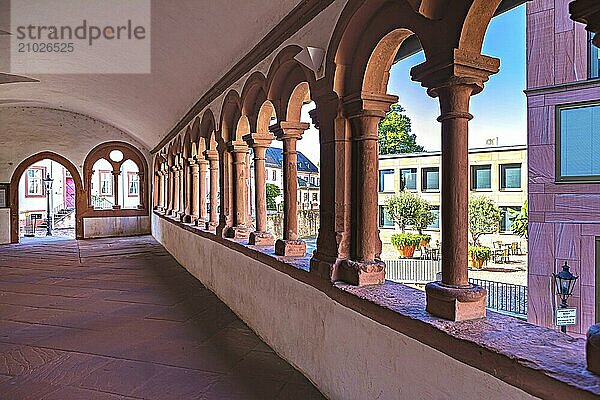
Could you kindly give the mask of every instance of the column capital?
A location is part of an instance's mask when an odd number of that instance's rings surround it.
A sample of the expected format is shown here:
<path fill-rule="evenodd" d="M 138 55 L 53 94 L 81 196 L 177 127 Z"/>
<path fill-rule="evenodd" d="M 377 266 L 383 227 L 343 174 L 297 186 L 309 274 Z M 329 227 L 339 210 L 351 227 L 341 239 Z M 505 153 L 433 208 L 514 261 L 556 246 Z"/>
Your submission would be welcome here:
<path fill-rule="evenodd" d="M 600 4 L 595 0 L 574 0 L 569 5 L 569 11 L 572 20 L 582 23 L 587 25 L 585 30 L 594 33 L 593 44 L 600 47 Z"/>
<path fill-rule="evenodd" d="M 236 140 L 235 141 L 231 141 L 227 143 L 227 150 L 231 153 L 248 153 L 249 151 L 248 145 L 245 142 Z"/>
<path fill-rule="evenodd" d="M 246 142 L 248 146 L 254 149 L 257 148 L 268 148 L 272 142 L 274 138 L 274 136 L 270 134 L 260 133 L 250 133 L 243 136 L 243 140 Z"/>
<path fill-rule="evenodd" d="M 352 118 L 366 116 L 372 116 L 380 118 L 383 118 L 389 110 L 391 105 L 398 101 L 398 96 L 393 95 L 365 92 L 359 92 L 345 97 L 342 100 L 344 113 L 348 118 Z"/>
<path fill-rule="evenodd" d="M 291 121 L 279 121 L 279 122 L 269 127 L 269 130 L 273 133 L 277 140 L 294 139 L 301 139 L 303 133 L 310 127 L 310 123 Z"/>
<path fill-rule="evenodd" d="M 495 74 L 499 71 L 500 59 L 483 55 L 477 52 L 470 52 L 459 49 L 455 49 L 450 57 L 446 57 L 434 58 L 416 66 L 411 69 L 411 76 L 414 81 L 420 82 L 422 86 L 427 88 L 428 94 L 433 97 L 438 97 L 440 89 L 458 85 L 470 86 L 471 90 L 470 96 L 476 94 L 482 91 L 485 83 L 491 75 Z"/>
<path fill-rule="evenodd" d="M 209 161 L 218 161 L 219 154 L 218 151 L 214 150 L 205 150 L 203 153 L 204 157 Z"/>

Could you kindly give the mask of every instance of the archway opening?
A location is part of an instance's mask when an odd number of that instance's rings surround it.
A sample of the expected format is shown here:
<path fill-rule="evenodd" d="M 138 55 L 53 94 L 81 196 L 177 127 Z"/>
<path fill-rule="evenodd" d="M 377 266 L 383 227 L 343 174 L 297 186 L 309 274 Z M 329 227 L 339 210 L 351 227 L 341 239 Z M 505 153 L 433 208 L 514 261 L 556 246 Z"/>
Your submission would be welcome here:
<path fill-rule="evenodd" d="M 17 194 L 15 205 L 17 229 L 18 234 L 14 242 L 42 242 L 50 240 L 67 240 L 76 238 L 79 194 L 81 184 L 78 176 L 73 176 L 73 172 L 63 163 L 52 158 L 42 158 L 21 166 L 15 173 L 14 180 L 18 179 Z"/>

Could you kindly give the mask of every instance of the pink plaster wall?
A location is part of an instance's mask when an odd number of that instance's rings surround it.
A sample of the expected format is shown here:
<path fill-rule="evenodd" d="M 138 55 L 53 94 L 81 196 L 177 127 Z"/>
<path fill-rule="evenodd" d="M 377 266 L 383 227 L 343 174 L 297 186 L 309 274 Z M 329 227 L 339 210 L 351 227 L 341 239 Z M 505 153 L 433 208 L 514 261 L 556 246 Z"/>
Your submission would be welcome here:
<path fill-rule="evenodd" d="M 541 325 L 553 326 L 553 316 L 549 278 L 552 272 L 559 270 L 566 260 L 573 272 L 580 276 L 569 304 L 578 308 L 578 325 L 568 328 L 573 333 L 583 334 L 598 319 L 595 315 L 595 240 L 600 234 L 600 184 L 555 184 L 555 110 L 557 105 L 589 101 L 600 100 L 600 82 L 584 82 L 587 78 L 587 34 L 583 26 L 570 20 L 568 12 L 568 0 L 535 0 L 527 4 L 527 64 L 529 191 L 529 292 L 528 321 Z M 574 82 L 581 82 L 576 85 L 567 85 Z"/>

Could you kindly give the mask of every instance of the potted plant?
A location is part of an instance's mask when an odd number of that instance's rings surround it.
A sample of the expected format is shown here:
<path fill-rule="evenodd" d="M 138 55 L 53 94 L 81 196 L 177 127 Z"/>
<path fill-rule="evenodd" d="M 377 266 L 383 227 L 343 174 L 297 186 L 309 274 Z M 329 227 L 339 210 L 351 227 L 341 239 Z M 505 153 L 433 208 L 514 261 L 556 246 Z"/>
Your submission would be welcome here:
<path fill-rule="evenodd" d="M 420 245 L 421 239 L 421 235 L 415 234 L 396 234 L 391 236 L 391 241 L 392 245 L 396 248 L 399 253 L 400 257 L 407 258 L 411 258 L 414 254 L 415 248 Z"/>
<path fill-rule="evenodd" d="M 484 263 L 486 263 L 490 260 L 491 256 L 491 251 L 489 247 L 479 246 L 469 246 L 469 255 L 471 262 L 471 267 L 480 269 Z"/>
<path fill-rule="evenodd" d="M 421 238 L 419 246 L 421 247 L 425 247 L 430 243 L 431 239 L 431 235 L 425 234 L 421 234 L 420 237 Z"/>

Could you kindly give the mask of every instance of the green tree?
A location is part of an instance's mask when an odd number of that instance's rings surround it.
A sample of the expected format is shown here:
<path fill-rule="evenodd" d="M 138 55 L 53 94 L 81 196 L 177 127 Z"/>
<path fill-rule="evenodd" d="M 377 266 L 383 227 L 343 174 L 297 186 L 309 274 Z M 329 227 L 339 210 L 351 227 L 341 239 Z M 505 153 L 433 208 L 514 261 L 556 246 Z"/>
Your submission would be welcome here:
<path fill-rule="evenodd" d="M 526 200 L 520 211 L 517 211 L 509 208 L 508 210 L 512 224 L 512 232 L 522 238 L 528 239 L 528 201 Z"/>
<path fill-rule="evenodd" d="M 420 233 L 435 220 L 435 216 L 431 211 L 431 206 L 427 201 L 416 194 L 406 190 L 404 190 L 398 194 L 387 199 L 385 203 L 385 211 L 387 215 L 394 223 L 398 225 L 403 234 L 407 227 L 411 226 Z"/>
<path fill-rule="evenodd" d="M 436 218 L 435 214 L 431 211 L 431 204 L 423 198 L 419 197 L 419 207 L 413 219 L 413 227 L 417 230 L 419 234 L 422 234 L 422 230 L 426 229 L 430 225 L 434 222 Z"/>
<path fill-rule="evenodd" d="M 484 196 L 475 196 L 470 198 L 468 208 L 469 216 L 468 214 L 469 231 L 472 237 L 473 243 L 476 247 L 480 245 L 479 240 L 482 235 L 495 233 L 499 231 L 500 223 L 502 216 L 502 212 L 497 206 L 494 201 Z"/>
<path fill-rule="evenodd" d="M 378 131 L 379 153 L 383 155 L 388 154 L 408 153 L 421 152 L 425 149 L 416 143 L 416 135 L 411 133 L 411 122 L 410 118 L 402 113 L 405 111 L 402 106 L 397 103 L 391 106 L 390 110 L 383 119 L 379 122 Z"/>
<path fill-rule="evenodd" d="M 267 209 L 270 210 L 274 210 L 278 209 L 276 204 L 275 199 L 281 195 L 281 191 L 280 189 L 277 185 L 270 183 L 266 183 L 266 191 Z"/>

